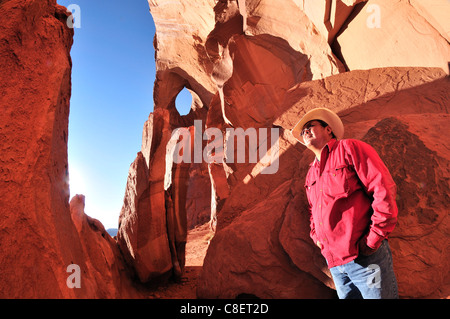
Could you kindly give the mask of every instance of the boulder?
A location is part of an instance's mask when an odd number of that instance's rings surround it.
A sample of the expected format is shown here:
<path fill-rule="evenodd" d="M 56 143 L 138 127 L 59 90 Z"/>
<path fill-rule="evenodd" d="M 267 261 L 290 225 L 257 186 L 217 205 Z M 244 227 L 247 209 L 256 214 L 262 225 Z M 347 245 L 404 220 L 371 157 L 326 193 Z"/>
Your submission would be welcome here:
<path fill-rule="evenodd" d="M 71 217 L 78 234 L 86 260 L 86 267 L 82 269 L 81 282 L 81 288 L 88 282 L 87 277 L 93 282 L 87 285 L 91 290 L 81 298 L 143 298 L 144 294 L 137 289 L 132 280 L 132 269 L 128 267 L 124 259 L 117 243 L 108 233 L 100 221 L 85 214 L 85 196 L 81 195 L 75 195 L 70 202 L 70 207 Z"/>
<path fill-rule="evenodd" d="M 290 181 L 286 181 L 258 203 L 244 212 L 226 227 L 217 232 L 209 247 L 197 288 L 197 295 L 201 298 L 221 298 L 232 299 L 248 295 L 260 298 L 278 299 L 283 298 L 331 298 L 335 295 L 333 290 L 323 285 L 321 281 L 294 266 L 290 258 L 285 252 L 279 240 L 281 223 L 283 223 L 284 215 L 291 198 Z M 312 245 L 306 244 L 309 251 L 313 252 Z M 301 249 L 302 253 L 305 253 L 305 249 Z"/>

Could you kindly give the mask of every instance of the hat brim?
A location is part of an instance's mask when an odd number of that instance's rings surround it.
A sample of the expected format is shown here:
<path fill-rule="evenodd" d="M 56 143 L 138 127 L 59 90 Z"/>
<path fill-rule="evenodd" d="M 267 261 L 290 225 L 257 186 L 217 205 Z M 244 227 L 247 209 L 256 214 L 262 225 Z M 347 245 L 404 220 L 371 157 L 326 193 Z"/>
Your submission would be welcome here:
<path fill-rule="evenodd" d="M 292 135 L 302 144 L 305 145 L 301 132 L 305 124 L 313 120 L 321 120 L 327 123 L 338 140 L 342 139 L 344 135 L 344 127 L 342 122 L 338 115 L 332 111 L 326 108 L 316 108 L 306 113 L 298 123 L 294 127 L 291 131 Z"/>

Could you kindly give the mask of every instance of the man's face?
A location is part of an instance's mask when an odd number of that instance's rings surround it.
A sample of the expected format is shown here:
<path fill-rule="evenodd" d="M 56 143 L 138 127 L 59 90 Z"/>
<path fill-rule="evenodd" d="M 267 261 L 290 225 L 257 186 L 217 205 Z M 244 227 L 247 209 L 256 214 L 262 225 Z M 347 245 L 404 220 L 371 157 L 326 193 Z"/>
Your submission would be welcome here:
<path fill-rule="evenodd" d="M 303 128 L 301 133 L 303 138 L 304 143 L 308 148 L 312 146 L 313 147 L 321 149 L 331 138 L 331 130 L 329 126 L 323 127 L 320 122 L 314 120 L 305 124 Z"/>

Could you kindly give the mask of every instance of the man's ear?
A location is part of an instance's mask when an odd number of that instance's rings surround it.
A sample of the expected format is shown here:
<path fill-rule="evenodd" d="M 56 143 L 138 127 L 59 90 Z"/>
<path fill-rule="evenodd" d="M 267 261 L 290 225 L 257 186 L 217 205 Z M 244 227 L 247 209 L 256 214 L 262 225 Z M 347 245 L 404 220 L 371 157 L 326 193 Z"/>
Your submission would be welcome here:
<path fill-rule="evenodd" d="M 332 128 L 329 126 L 327 126 L 326 129 L 328 134 L 332 135 Z"/>

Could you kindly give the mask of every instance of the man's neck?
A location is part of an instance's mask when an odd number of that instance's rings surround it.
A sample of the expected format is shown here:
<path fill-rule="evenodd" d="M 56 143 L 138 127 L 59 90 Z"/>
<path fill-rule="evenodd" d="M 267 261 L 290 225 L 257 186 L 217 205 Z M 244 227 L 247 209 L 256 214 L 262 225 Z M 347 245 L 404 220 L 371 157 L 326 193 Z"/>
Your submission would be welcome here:
<path fill-rule="evenodd" d="M 313 148 L 312 150 L 316 156 L 316 158 L 320 163 L 321 157 L 321 155 L 323 150 L 328 144 L 328 142 L 332 139 L 328 140 L 325 144 L 321 146 L 319 150 L 319 148 Z"/>
<path fill-rule="evenodd" d="M 319 161 L 320 163 L 322 151 L 323 149 L 326 145 L 326 143 L 320 150 L 316 149 L 314 152 L 316 156 L 317 161 Z"/>
<path fill-rule="evenodd" d="M 331 151 L 332 146 L 330 145 L 330 141 L 324 145 L 321 149 L 321 150 L 316 153 L 316 159 L 319 166 L 320 167 L 319 174 L 321 177 L 327 162 L 327 160 Z M 327 149 L 326 150 L 326 151 L 323 150 Z"/>

